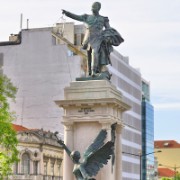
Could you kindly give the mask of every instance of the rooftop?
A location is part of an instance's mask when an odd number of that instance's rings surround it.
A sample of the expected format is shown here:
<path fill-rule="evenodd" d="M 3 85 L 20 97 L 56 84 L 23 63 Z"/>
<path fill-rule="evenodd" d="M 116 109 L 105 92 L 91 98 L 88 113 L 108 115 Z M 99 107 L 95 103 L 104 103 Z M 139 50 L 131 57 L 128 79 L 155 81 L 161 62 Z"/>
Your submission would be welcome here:
<path fill-rule="evenodd" d="M 24 131 L 29 130 L 29 129 L 25 127 L 20 125 L 12 124 L 13 129 L 16 131 Z"/>
<path fill-rule="evenodd" d="M 158 176 L 161 177 L 174 177 L 175 173 L 176 172 L 168 168 L 158 168 Z"/>
<path fill-rule="evenodd" d="M 180 148 L 180 145 L 177 141 L 173 140 L 158 140 L 154 142 L 155 149 L 156 148 Z"/>

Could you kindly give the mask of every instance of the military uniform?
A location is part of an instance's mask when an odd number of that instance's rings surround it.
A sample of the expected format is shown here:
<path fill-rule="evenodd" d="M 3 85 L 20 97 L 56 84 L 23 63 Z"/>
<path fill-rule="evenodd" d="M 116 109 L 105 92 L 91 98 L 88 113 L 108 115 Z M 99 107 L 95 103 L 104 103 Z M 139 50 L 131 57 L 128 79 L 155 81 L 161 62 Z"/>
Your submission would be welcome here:
<path fill-rule="evenodd" d="M 87 50 L 88 52 L 88 57 L 89 75 L 91 74 L 91 70 L 97 73 L 101 72 L 101 70 L 102 66 L 110 64 L 110 60 L 109 55 L 110 57 L 110 52 L 112 52 L 112 45 L 118 45 L 122 42 L 124 41 L 118 32 L 114 29 L 110 27 L 108 17 L 106 17 L 99 15 L 91 15 L 85 14 L 81 15 L 77 15 L 67 11 L 64 11 L 65 15 L 71 18 L 85 23 L 87 27 L 85 37 L 82 44 L 83 48 Z M 113 42 L 117 41 L 116 42 L 116 43 Z"/>

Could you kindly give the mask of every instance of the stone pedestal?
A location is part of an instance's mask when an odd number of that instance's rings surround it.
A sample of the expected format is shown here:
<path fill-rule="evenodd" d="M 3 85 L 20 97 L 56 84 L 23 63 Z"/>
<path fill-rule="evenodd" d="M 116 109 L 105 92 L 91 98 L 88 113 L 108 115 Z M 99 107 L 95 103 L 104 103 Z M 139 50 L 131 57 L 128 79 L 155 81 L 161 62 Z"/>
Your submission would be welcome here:
<path fill-rule="evenodd" d="M 108 135 L 106 140 L 111 140 L 111 125 L 117 121 L 116 135 L 115 154 L 115 163 L 113 169 L 112 168 L 111 160 L 101 169 L 96 177 L 95 176 L 96 180 L 121 180 L 121 130 L 123 126 L 122 121 L 122 112 L 127 110 L 130 108 L 127 104 L 122 101 L 122 95 L 109 81 L 103 80 L 95 80 L 93 81 L 80 81 L 72 82 L 69 87 L 65 88 L 64 92 L 64 96 L 65 100 L 55 101 L 59 106 L 64 108 L 64 114 L 62 123 L 64 124 L 64 141 L 67 146 L 72 150 L 78 150 L 82 156 L 86 149 L 92 142 L 100 131 L 102 129 L 107 129 Z M 73 164 L 70 159 L 66 153 L 64 153 L 63 178 L 65 180 L 73 180 L 75 179 L 72 173 L 73 169 Z"/>

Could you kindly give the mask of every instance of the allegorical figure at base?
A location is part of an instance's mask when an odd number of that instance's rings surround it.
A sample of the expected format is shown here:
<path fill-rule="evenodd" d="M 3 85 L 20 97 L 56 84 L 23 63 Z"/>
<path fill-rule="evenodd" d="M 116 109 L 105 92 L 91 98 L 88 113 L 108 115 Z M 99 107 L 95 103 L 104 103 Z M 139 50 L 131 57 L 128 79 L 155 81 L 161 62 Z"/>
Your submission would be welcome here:
<path fill-rule="evenodd" d="M 121 36 L 114 28 L 110 27 L 108 17 L 100 16 L 99 11 L 101 8 L 101 3 L 97 2 L 94 2 L 92 6 L 92 15 L 85 14 L 81 15 L 77 15 L 65 10 L 62 10 L 62 13 L 71 18 L 75 20 L 80 21 L 85 23 L 87 27 L 86 34 L 82 44 L 83 48 L 83 49 L 87 50 L 89 75 L 93 77 L 98 76 L 105 76 L 108 80 L 111 77 L 106 66 L 106 65 L 111 64 L 110 58 L 110 54 L 113 50 L 112 46 L 117 46 L 121 44 L 124 40 Z"/>
<path fill-rule="evenodd" d="M 107 136 L 107 130 L 103 129 L 101 130 L 93 142 L 86 150 L 83 155 L 83 158 L 81 163 L 80 160 L 81 156 L 79 151 L 72 151 L 66 146 L 62 140 L 58 139 L 58 142 L 63 148 L 69 156 L 74 164 L 73 172 L 74 176 L 75 174 L 76 180 L 96 180 L 92 177 L 95 177 L 101 168 L 108 163 L 108 161 L 111 157 L 115 156 L 114 152 L 115 136 L 115 129 L 116 123 L 111 126 L 112 131 L 111 133 L 112 137 L 111 141 L 105 142 L 107 143 L 104 142 Z M 112 168 L 114 164 L 114 162 L 113 161 L 112 164 Z M 56 132 L 55 135 L 57 134 Z"/>

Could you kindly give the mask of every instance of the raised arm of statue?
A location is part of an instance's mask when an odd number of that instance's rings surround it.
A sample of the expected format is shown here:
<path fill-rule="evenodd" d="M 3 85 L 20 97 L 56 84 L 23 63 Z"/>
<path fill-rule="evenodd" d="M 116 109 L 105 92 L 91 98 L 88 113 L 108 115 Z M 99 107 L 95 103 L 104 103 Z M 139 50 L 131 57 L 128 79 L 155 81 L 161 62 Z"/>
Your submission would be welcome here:
<path fill-rule="evenodd" d="M 62 140 L 58 140 L 58 142 L 63 148 L 70 157 L 71 152 L 67 146 L 66 146 Z"/>
<path fill-rule="evenodd" d="M 70 157 L 71 152 L 67 146 L 66 146 L 62 140 L 58 138 L 57 134 L 59 133 L 57 132 L 54 133 L 54 134 L 57 139 L 57 141 L 66 152 Z"/>
<path fill-rule="evenodd" d="M 65 14 L 66 16 L 78 21 L 84 22 L 86 18 L 86 15 L 77 15 L 65 10 L 62 10 L 62 14 Z"/>

